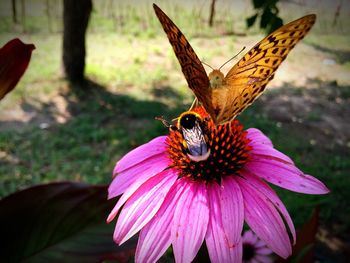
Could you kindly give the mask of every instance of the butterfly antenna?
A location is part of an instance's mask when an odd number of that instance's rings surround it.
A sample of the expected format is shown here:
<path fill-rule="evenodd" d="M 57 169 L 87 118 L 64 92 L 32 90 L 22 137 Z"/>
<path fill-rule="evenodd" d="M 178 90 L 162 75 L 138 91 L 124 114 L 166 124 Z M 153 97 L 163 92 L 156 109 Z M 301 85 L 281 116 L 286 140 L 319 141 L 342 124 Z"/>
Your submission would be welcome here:
<path fill-rule="evenodd" d="M 203 61 L 201 61 L 201 63 L 207 66 L 213 70 L 214 70 L 211 66 Z"/>
<path fill-rule="evenodd" d="M 227 61 L 219 68 L 219 70 L 229 62 L 238 56 L 246 47 L 244 46 L 239 52 Z"/>

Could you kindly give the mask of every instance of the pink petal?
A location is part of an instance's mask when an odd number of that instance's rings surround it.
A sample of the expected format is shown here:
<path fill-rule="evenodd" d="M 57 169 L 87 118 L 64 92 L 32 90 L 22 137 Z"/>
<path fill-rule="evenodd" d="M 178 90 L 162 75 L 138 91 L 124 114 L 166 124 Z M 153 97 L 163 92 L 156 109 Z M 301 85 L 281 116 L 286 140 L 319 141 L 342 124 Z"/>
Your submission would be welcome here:
<path fill-rule="evenodd" d="M 243 179 L 237 177 L 243 195 L 245 208 L 245 219 L 250 227 L 275 253 L 284 258 L 287 258 L 292 253 L 291 244 L 284 223 L 278 212 L 272 204 L 258 191 Z"/>
<path fill-rule="evenodd" d="M 263 241 L 259 239 L 255 244 L 254 246 L 257 248 L 259 248 L 266 247 L 266 243 Z"/>
<path fill-rule="evenodd" d="M 251 141 L 248 145 L 252 146 L 252 150 L 251 154 L 256 155 L 267 158 L 268 159 L 275 159 L 289 163 L 293 164 L 293 162 L 289 157 L 275 149 L 273 147 L 272 143 L 269 138 L 265 136 L 262 132 L 256 129 L 252 128 L 251 128 L 247 130 L 248 134 L 247 136 Z"/>
<path fill-rule="evenodd" d="M 155 155 L 165 152 L 166 148 L 165 139 L 166 141 L 167 136 L 160 136 L 155 138 L 147 143 L 140 146 L 134 149 L 125 155 L 122 159 L 118 161 L 114 169 L 113 174 L 114 175 L 123 171 L 135 165 L 136 164 L 141 162 Z"/>
<path fill-rule="evenodd" d="M 294 163 L 289 157 L 275 149 L 269 146 L 261 144 L 257 144 L 257 145 L 252 146 L 252 150 L 250 154 L 257 157 L 260 157 L 261 159 L 274 160 L 282 162 L 282 163 L 291 164 L 293 165 Z"/>
<path fill-rule="evenodd" d="M 161 207 L 157 213 L 153 218 L 141 231 L 139 237 L 135 258 L 136 262 L 145 263 L 152 262 L 156 262 L 165 252 L 171 243 L 171 224 L 175 210 L 178 200 L 183 193 L 190 189 L 184 187 L 184 180 L 185 179 L 181 178 L 173 185 L 166 197 Z"/>
<path fill-rule="evenodd" d="M 133 184 L 134 191 L 144 182 L 151 177 L 162 171 L 169 166 L 170 162 L 169 158 L 164 154 L 159 154 L 152 157 L 128 169 L 123 171 L 114 178 L 108 189 L 108 199 L 113 198 L 121 194 L 128 189 L 130 194 L 130 188 Z"/>
<path fill-rule="evenodd" d="M 209 212 L 206 187 L 205 183 L 194 181 L 188 178 L 187 183 L 184 187 L 188 187 L 189 191 L 181 196 L 179 200 L 175 211 L 171 229 L 171 236 L 176 263 L 191 262 L 196 255 L 204 239 L 207 229 L 209 218 Z"/>
<path fill-rule="evenodd" d="M 251 184 L 251 185 L 267 198 L 269 199 L 271 203 L 275 205 L 275 206 L 283 216 L 288 225 L 289 229 L 291 232 L 293 239 L 293 244 L 295 244 L 296 238 L 296 233 L 294 225 L 292 220 L 286 208 L 275 192 L 264 182 L 261 179 L 247 171 L 242 172 L 242 176 L 247 179 L 247 183 Z"/>
<path fill-rule="evenodd" d="M 241 238 L 241 233 L 243 228 L 244 218 L 244 210 L 243 199 L 241 191 L 238 185 L 232 177 L 228 177 L 228 176 L 222 179 L 221 196 L 221 203 L 222 221 L 225 233 L 229 243 L 230 243 L 230 246 L 234 246 Z"/>
<path fill-rule="evenodd" d="M 255 245 L 258 240 L 257 236 L 250 230 L 246 231 L 245 231 L 243 235 L 243 244 L 247 244 L 246 243 L 256 246 Z"/>
<path fill-rule="evenodd" d="M 215 183 L 208 184 L 208 198 L 210 213 L 210 217 L 209 221 L 208 228 L 205 239 L 208 250 L 209 256 L 212 263 L 229 262 L 241 262 L 242 258 L 242 243 L 240 238 L 234 243 L 228 241 L 227 234 L 231 234 L 229 233 L 225 234 L 224 227 L 222 220 L 222 211 L 223 207 L 221 206 L 222 192 L 222 187 Z M 239 237 L 242 229 L 239 229 L 238 233 Z"/>
<path fill-rule="evenodd" d="M 32 52 L 36 47 L 32 44 L 25 44 L 17 38 L 10 41 L 3 46 L 0 50 L 0 100 L 9 92 L 14 89 L 16 85 L 26 70 L 30 60 Z"/>
<path fill-rule="evenodd" d="M 247 132 L 247 138 L 251 140 L 251 142 L 253 145 L 260 144 L 265 144 L 265 145 L 273 147 L 273 145 L 270 139 L 266 136 L 259 130 L 255 128 L 250 128 L 246 130 Z"/>
<path fill-rule="evenodd" d="M 177 179 L 177 171 L 173 169 L 169 169 L 151 178 L 142 185 L 128 200 L 124 206 L 120 214 L 115 228 L 114 237 L 115 242 L 120 245 L 135 234 L 144 226 L 149 222 L 159 209 L 171 187 Z"/>
<path fill-rule="evenodd" d="M 258 254 L 263 255 L 268 255 L 272 254 L 272 250 L 266 247 L 262 247 L 264 248 L 258 248 L 254 251 Z"/>
<path fill-rule="evenodd" d="M 309 194 L 324 194 L 329 192 L 326 186 L 321 182 L 315 178 L 309 175 L 304 174 L 296 167 L 294 165 L 281 162 L 274 160 L 269 160 L 255 156 L 245 165 L 245 169 L 269 182 L 279 186 L 286 189 L 297 192 Z"/>

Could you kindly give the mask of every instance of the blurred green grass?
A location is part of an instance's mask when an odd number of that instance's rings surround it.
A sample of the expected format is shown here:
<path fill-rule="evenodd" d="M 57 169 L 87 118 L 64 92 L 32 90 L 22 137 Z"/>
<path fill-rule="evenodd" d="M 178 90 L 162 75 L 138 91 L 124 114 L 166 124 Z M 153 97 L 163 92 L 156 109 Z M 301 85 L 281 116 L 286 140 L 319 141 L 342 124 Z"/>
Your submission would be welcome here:
<path fill-rule="evenodd" d="M 87 95 L 76 87 L 72 87 L 62 78 L 61 59 L 61 26 L 57 19 L 52 22 L 53 32 L 48 34 L 44 17 L 28 17 L 26 21 L 26 34 L 19 34 L 21 28 L 14 29 L 8 17 L 1 17 L 0 30 L 1 44 L 18 35 L 27 42 L 33 42 L 36 46 L 30 66 L 17 88 L 0 104 L 0 114 L 21 110 L 32 117 L 27 121 L 5 119 L 0 126 L 0 197 L 31 185 L 53 181 L 70 180 L 94 183 L 109 183 L 114 164 L 126 152 L 156 136 L 167 133 L 167 129 L 159 122 L 154 120 L 155 116 L 163 115 L 170 120 L 189 107 L 194 97 L 187 87 L 176 59 L 159 24 L 150 8 L 126 5 L 111 13 L 106 10 L 107 2 L 101 1 L 95 8 L 89 29 L 87 44 L 86 74 L 89 80 L 83 88 L 87 90 Z M 328 145 L 313 144 L 310 137 L 304 135 L 304 130 L 292 125 L 279 125 L 278 121 L 266 113 L 262 101 L 250 107 L 239 118 L 246 128 L 253 127 L 259 128 L 272 139 L 276 148 L 290 156 L 302 170 L 325 182 L 332 192 L 326 196 L 311 196 L 293 193 L 275 188 L 299 227 L 317 204 L 321 204 L 322 226 L 327 226 L 334 235 L 347 238 L 350 230 L 349 214 L 350 182 L 348 175 L 350 171 L 349 146 L 335 144 L 336 138 L 330 136 Z M 217 27 L 211 28 L 204 26 L 206 13 L 200 9 L 192 9 L 164 2 L 162 6 L 183 30 L 200 57 L 207 62 L 222 63 L 242 47 L 236 43 L 237 35 L 221 35 L 226 32 L 245 32 L 244 17 L 250 11 L 244 11 L 231 18 L 229 9 L 219 10 Z M 320 45 L 331 53 L 338 50 L 349 52 L 349 36 L 339 34 L 347 27 L 340 27 L 338 34 L 320 34 L 320 25 L 304 40 L 309 46 Z M 310 121 L 318 121 L 324 112 L 313 111 L 305 117 Z M 348 96 L 350 89 L 338 87 L 341 97 Z M 58 96 L 65 102 L 63 106 L 54 100 Z M 273 92 L 267 91 L 265 95 L 268 102 Z M 48 128 L 39 128 L 42 123 L 48 123 Z M 64 121 L 57 121 L 62 114 Z M 258 32 L 257 27 L 249 32 Z M 348 61 L 342 67 L 348 67 Z M 203 44 L 210 41 L 210 46 Z M 293 57 L 294 62 L 299 57 Z M 283 90 L 277 91 L 281 95 Z"/>

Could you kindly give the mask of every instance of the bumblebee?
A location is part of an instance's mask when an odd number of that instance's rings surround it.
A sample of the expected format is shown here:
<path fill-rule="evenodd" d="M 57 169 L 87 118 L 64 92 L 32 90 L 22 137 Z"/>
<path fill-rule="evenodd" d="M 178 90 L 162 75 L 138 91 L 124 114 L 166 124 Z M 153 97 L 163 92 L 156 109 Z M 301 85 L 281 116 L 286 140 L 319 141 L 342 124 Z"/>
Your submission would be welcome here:
<path fill-rule="evenodd" d="M 198 162 L 206 160 L 210 155 L 210 149 L 208 146 L 208 136 L 206 135 L 207 127 L 207 122 L 206 118 L 201 117 L 201 115 L 196 112 L 190 110 L 183 113 L 177 118 L 174 120 L 177 120 L 177 126 L 173 125 L 168 122 L 161 117 L 156 117 L 156 119 L 162 121 L 165 126 L 174 131 L 180 132 L 183 138 L 183 142 L 182 143 L 188 157 L 193 161 Z"/>
<path fill-rule="evenodd" d="M 197 113 L 193 111 L 188 111 L 183 113 L 179 117 L 177 121 L 177 126 L 179 130 L 180 130 L 182 134 L 184 139 L 183 144 L 184 148 L 188 151 L 187 154 L 190 159 L 196 162 L 207 160 L 210 155 L 210 150 L 208 146 L 208 138 L 205 133 L 206 127 L 205 119 L 204 119 Z"/>

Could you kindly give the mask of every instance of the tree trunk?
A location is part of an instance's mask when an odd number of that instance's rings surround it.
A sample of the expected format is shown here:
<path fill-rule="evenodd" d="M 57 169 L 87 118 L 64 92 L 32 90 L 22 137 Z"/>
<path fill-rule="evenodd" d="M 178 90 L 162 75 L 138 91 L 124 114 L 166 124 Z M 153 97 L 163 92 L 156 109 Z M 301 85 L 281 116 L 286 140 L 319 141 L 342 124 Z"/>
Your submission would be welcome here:
<path fill-rule="evenodd" d="M 333 23 L 333 27 L 335 27 L 337 23 L 340 13 L 342 2 L 342 0 L 337 6 L 336 11 L 334 17 Z"/>
<path fill-rule="evenodd" d="M 21 20 L 22 24 L 23 32 L 26 32 L 26 9 L 25 0 L 21 0 Z"/>
<path fill-rule="evenodd" d="M 215 4 L 216 0 L 212 0 L 211 5 L 210 11 L 209 22 L 209 26 L 211 27 L 213 26 L 213 22 L 215 13 Z"/>
<path fill-rule="evenodd" d="M 52 33 L 52 23 L 51 14 L 50 9 L 51 11 L 50 4 L 50 0 L 46 0 L 46 12 L 48 23 L 48 27 L 49 33 Z"/>
<path fill-rule="evenodd" d="M 77 1 L 73 0 L 64 0 L 63 3 L 64 4 L 63 11 L 64 28 L 63 33 L 63 61 L 66 78 L 72 82 L 78 82 L 84 80 L 85 54 L 86 54 L 85 47 L 85 36 L 91 11 L 92 11 L 92 0 L 81 0 Z"/>
<path fill-rule="evenodd" d="M 16 4 L 16 0 L 12 0 L 12 9 L 13 21 L 16 25 L 18 23 L 17 14 Z"/>

